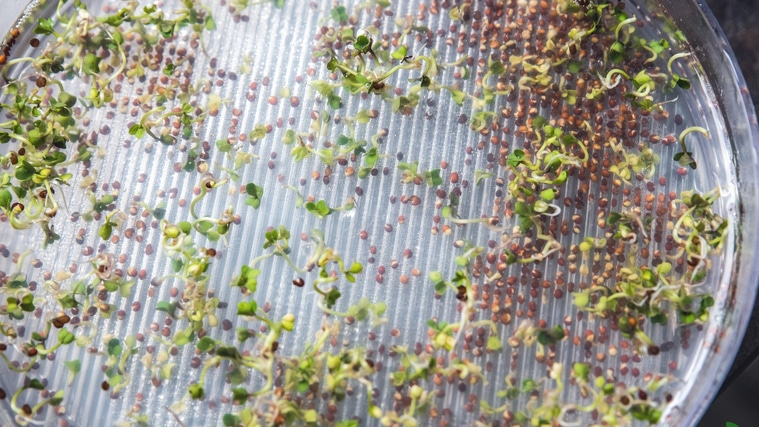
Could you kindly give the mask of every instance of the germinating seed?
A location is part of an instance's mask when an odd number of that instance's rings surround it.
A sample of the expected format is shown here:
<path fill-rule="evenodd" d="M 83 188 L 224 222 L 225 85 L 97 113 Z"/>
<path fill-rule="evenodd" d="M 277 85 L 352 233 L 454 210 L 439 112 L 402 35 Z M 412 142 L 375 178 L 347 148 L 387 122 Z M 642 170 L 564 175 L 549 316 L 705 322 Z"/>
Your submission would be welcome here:
<path fill-rule="evenodd" d="M 69 230 L 55 218 L 68 178 L 81 191 L 68 198 L 80 262 L 59 273 L 48 262 L 0 246 L 0 255 L 13 263 L 0 276 L 1 288 L 21 290 L 6 303 L 5 338 L 25 337 L 25 326 L 7 329 L 26 313 L 57 328 L 57 339 L 34 340 L 11 358 L 13 367 L 32 366 L 53 365 L 76 378 L 72 368 L 56 359 L 53 346 L 71 344 L 67 332 L 104 357 L 102 388 L 114 399 L 133 399 L 145 391 L 129 379 L 148 376 L 162 399 L 206 399 L 212 424 L 234 425 L 254 413 L 271 424 L 287 425 L 301 419 L 315 424 L 353 419 L 390 425 L 493 423 L 573 412 L 591 402 L 568 400 L 560 387 L 598 394 L 595 378 L 628 384 L 591 411 L 609 411 L 621 425 L 641 417 L 654 424 L 676 390 L 677 362 L 663 360 L 670 372 L 657 378 L 664 392 L 644 389 L 655 377 L 641 365 L 655 366 L 665 349 L 687 353 L 714 303 L 708 293 L 683 296 L 719 264 L 728 221 L 719 215 L 719 193 L 692 194 L 694 170 L 709 162 L 695 147 L 711 136 L 663 95 L 688 97 L 690 67 L 697 65 L 674 39 L 657 37 L 631 4 L 561 0 L 532 2 L 419 2 L 410 14 L 385 1 L 323 5 L 285 1 L 245 7 L 234 2 L 205 7 L 196 0 L 131 11 L 106 6 L 96 21 L 77 3 L 70 22 L 88 26 L 88 44 L 55 18 L 36 22 L 27 64 L 8 68 L 11 77 L 36 69 L 30 81 L 8 79 L 3 96 L 20 96 L 45 114 L 28 113 L 13 102 L 4 106 L 8 120 L 24 131 L 24 140 L 9 135 L 10 192 L 0 187 L 0 233 L 32 225 L 46 245 L 59 248 Z M 304 70 L 273 71 L 249 50 L 236 48 L 233 62 L 219 51 L 214 29 L 253 24 L 264 10 L 283 29 L 297 20 L 286 14 L 305 10 L 320 15 L 318 28 L 286 46 L 310 55 Z M 128 159 L 133 148 L 148 154 L 142 172 L 107 185 L 109 156 Z M 124 298 L 151 323 L 132 345 L 118 326 L 128 324 Z M 149 411 L 139 406 L 129 416 L 161 421 L 193 417 L 171 407 Z M 661 322 L 685 331 L 671 347 L 653 340 L 666 335 Z M 73 317 L 35 305 L 44 292 Z M 40 283 L 14 271 L 44 266 Z M 499 364 L 511 368 L 505 382 L 479 372 L 501 372 Z M 221 272 L 227 262 L 235 264 L 229 288 Z M 233 385 L 225 392 L 212 384 L 220 377 Z M 58 137 L 41 136 L 36 130 L 50 126 Z M 622 402 L 636 395 L 640 413 Z M 146 300 L 139 282 L 151 276 Z M 35 419 L 28 404 L 16 415 Z M 0 63 L 23 53 L 7 50 Z M 529 406 L 512 398 L 529 393 Z M 171 181 L 169 192 L 150 190 Z M 353 340 L 353 328 L 369 341 Z M 367 265 L 377 264 L 373 283 Z M 446 396 L 461 405 L 441 405 Z M 186 350 L 194 353 L 184 370 Z M 12 31 L 9 46 L 21 35 Z"/>

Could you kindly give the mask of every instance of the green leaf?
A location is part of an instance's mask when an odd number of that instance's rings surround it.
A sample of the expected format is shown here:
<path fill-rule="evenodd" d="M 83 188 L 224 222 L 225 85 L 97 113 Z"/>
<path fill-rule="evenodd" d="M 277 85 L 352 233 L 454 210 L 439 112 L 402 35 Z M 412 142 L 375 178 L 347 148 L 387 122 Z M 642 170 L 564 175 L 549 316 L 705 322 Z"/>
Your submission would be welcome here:
<path fill-rule="evenodd" d="M 567 69 L 570 73 L 575 74 L 579 73 L 582 68 L 583 63 L 582 61 L 574 60 L 570 60 L 567 65 Z"/>
<path fill-rule="evenodd" d="M 30 380 L 28 386 L 27 384 L 27 388 L 38 390 L 42 390 L 45 388 L 44 386 L 39 379 L 34 378 Z"/>
<path fill-rule="evenodd" d="M 107 353 L 111 356 L 115 356 L 117 357 L 121 355 L 122 351 L 122 347 L 120 342 L 117 338 L 113 338 L 108 342 L 107 347 Z"/>
<path fill-rule="evenodd" d="M 55 393 L 53 397 L 49 400 L 49 404 L 52 406 L 57 406 L 61 404 L 63 400 L 64 396 L 64 394 L 63 390 L 59 390 L 59 391 Z"/>
<path fill-rule="evenodd" d="M 81 361 L 78 359 L 74 360 L 64 362 L 64 365 L 70 372 L 75 374 L 80 372 L 81 368 Z"/>
<path fill-rule="evenodd" d="M 244 371 L 238 367 L 235 368 L 228 372 L 226 376 L 228 380 L 229 380 L 231 384 L 236 385 L 242 384 L 245 382 L 246 372 L 248 371 Z"/>
<path fill-rule="evenodd" d="M 686 167 L 690 167 L 692 169 L 697 169 L 697 164 L 693 157 L 692 153 L 687 151 L 683 151 L 678 153 L 673 156 L 674 160 L 678 162 L 680 166 Z"/>
<path fill-rule="evenodd" d="M 326 65 L 328 69 L 328 70 L 333 72 L 339 69 L 340 63 L 336 57 L 332 56 Z"/>
<path fill-rule="evenodd" d="M 192 229 L 192 225 L 190 222 L 186 221 L 181 221 L 176 224 L 176 225 L 180 230 L 181 232 L 185 234 L 189 234 Z"/>
<path fill-rule="evenodd" d="M 333 8 L 330 12 L 331 17 L 338 23 L 347 21 L 348 19 L 348 15 L 345 7 L 343 6 L 338 6 Z"/>
<path fill-rule="evenodd" d="M 36 169 L 30 164 L 26 161 L 22 161 L 21 164 L 16 166 L 16 170 L 14 175 L 17 180 L 21 181 L 25 181 L 31 179 L 36 173 Z"/>
<path fill-rule="evenodd" d="M 164 75 L 168 76 L 172 76 L 172 75 L 174 71 L 175 67 L 173 63 L 169 62 L 164 67 L 162 71 Z"/>
<path fill-rule="evenodd" d="M 37 26 L 34 30 L 34 33 L 40 35 L 50 35 L 54 34 L 54 24 L 52 18 L 43 18 L 39 20 Z"/>
<path fill-rule="evenodd" d="M 66 329 L 60 329 L 58 333 L 58 340 L 61 344 L 66 345 L 67 345 L 74 341 L 76 337 L 75 336 L 74 334 L 70 332 Z"/>
<path fill-rule="evenodd" d="M 254 301 L 240 301 L 237 306 L 237 314 L 239 315 L 254 316 L 257 310 L 257 303 Z"/>
<path fill-rule="evenodd" d="M 673 79 L 676 85 L 680 88 L 685 90 L 690 89 L 691 85 L 690 80 L 679 76 L 680 75 L 674 74 Z"/>
<path fill-rule="evenodd" d="M 362 272 L 363 268 L 362 264 L 356 261 L 354 261 L 351 265 L 346 271 L 347 272 L 354 274 L 358 274 Z"/>
<path fill-rule="evenodd" d="M 336 110 L 340 108 L 342 102 L 342 98 L 334 93 L 330 93 L 330 94 L 326 96 L 328 97 L 327 102 L 331 109 Z"/>
<path fill-rule="evenodd" d="M 661 418 L 662 412 L 658 409 L 646 403 L 634 404 L 630 409 L 630 413 L 632 417 L 638 420 L 645 421 L 651 424 L 657 424 Z"/>
<path fill-rule="evenodd" d="M 362 53 L 367 53 L 371 48 L 371 44 L 372 40 L 365 35 L 359 35 L 354 42 L 353 45 L 356 50 Z"/>
<path fill-rule="evenodd" d="M 156 310 L 168 313 L 172 317 L 176 308 L 176 304 L 175 303 L 171 303 L 167 301 L 159 301 L 156 305 Z"/>
<path fill-rule="evenodd" d="M 246 184 L 246 192 L 248 195 L 245 202 L 248 205 L 256 209 L 260 208 L 261 201 L 264 191 L 263 187 L 257 185 L 251 182 L 251 183 Z"/>
<path fill-rule="evenodd" d="M 233 402 L 236 404 L 242 404 L 248 399 L 249 395 L 248 391 L 246 389 L 242 388 L 233 388 L 232 390 L 233 398 Z"/>
<path fill-rule="evenodd" d="M 325 299 L 325 303 L 327 307 L 331 309 L 335 304 L 337 301 L 341 296 L 341 294 L 338 289 L 334 288 L 332 288 L 327 294 L 324 299 Z"/>
<path fill-rule="evenodd" d="M 103 240 L 108 240 L 111 236 L 113 229 L 112 223 L 108 222 L 106 222 L 99 227 L 98 232 L 98 236 Z"/>
<path fill-rule="evenodd" d="M 435 169 L 425 173 L 427 180 L 428 186 L 432 187 L 439 186 L 443 184 L 443 180 L 441 176 L 441 169 Z"/>
<path fill-rule="evenodd" d="M 510 153 L 507 159 L 507 164 L 512 167 L 515 168 L 524 161 L 525 157 L 525 152 L 522 150 L 515 150 L 511 153 Z"/>
<path fill-rule="evenodd" d="M 210 14 L 205 17 L 204 22 L 204 26 L 207 31 L 213 31 L 216 29 L 216 25 L 215 21 L 211 15 Z M 281 8 L 283 3 L 283 0 L 275 0 L 275 7 L 277 7 Z M 278 4 L 279 6 L 276 5 Z"/>
<path fill-rule="evenodd" d="M 192 399 L 202 399 L 204 396 L 204 391 L 203 387 L 199 384 L 195 383 L 197 384 L 193 384 L 188 387 L 188 392 L 190 395 Z"/>
<path fill-rule="evenodd" d="M 650 317 L 650 321 L 655 324 L 666 325 L 667 325 L 667 316 L 663 313 L 658 313 L 655 315 Z"/>
<path fill-rule="evenodd" d="M 240 417 L 233 414 L 231 414 L 227 413 L 223 415 L 222 420 L 225 427 L 236 427 L 237 425 L 242 423 L 242 421 Z"/>
<path fill-rule="evenodd" d="M 695 322 L 697 318 L 695 313 L 688 311 L 681 311 L 683 310 L 679 311 L 680 321 L 685 325 L 691 324 Z"/>
<path fill-rule="evenodd" d="M 666 39 L 663 39 L 659 40 L 654 40 L 650 41 L 648 45 L 652 50 L 658 54 L 662 53 L 665 49 L 669 48 L 669 44 L 667 40 Z"/>
<path fill-rule="evenodd" d="M 208 336 L 204 336 L 206 337 L 201 338 L 196 344 L 197 349 L 203 352 L 208 352 L 212 350 L 215 346 L 216 345 L 216 341 Z"/>
<path fill-rule="evenodd" d="M 19 305 L 23 311 L 27 312 L 31 312 L 35 310 L 35 306 L 33 302 L 34 296 L 31 294 L 27 294 L 23 296 Z"/>
<path fill-rule="evenodd" d="M 233 285 L 234 286 L 247 288 L 251 293 L 255 292 L 257 285 L 257 278 L 260 273 L 260 270 L 252 268 L 246 265 L 242 265 L 240 275 Z"/>
<path fill-rule="evenodd" d="M 589 302 L 589 296 L 587 293 L 583 292 L 576 292 L 572 294 L 573 298 L 573 304 L 579 308 L 583 308 L 587 306 Z"/>
<path fill-rule="evenodd" d="M 297 136 L 294 130 L 290 129 L 285 132 L 285 134 L 282 139 L 282 143 L 286 145 L 289 145 L 295 142 L 297 138 Z"/>
<path fill-rule="evenodd" d="M 405 45 L 401 45 L 396 50 L 391 53 L 391 57 L 397 60 L 401 60 L 407 56 L 407 48 Z"/>
<path fill-rule="evenodd" d="M 354 139 L 349 137 L 345 135 L 339 135 L 336 142 L 339 146 L 351 145 L 355 143 Z"/>
<path fill-rule="evenodd" d="M 461 106 L 465 100 L 466 98 L 466 93 L 460 90 L 447 87 L 445 88 L 451 93 L 453 101 L 458 105 Z"/>
<path fill-rule="evenodd" d="M 620 221 L 621 218 L 622 220 L 622 216 L 620 213 L 616 212 L 610 212 L 607 221 L 608 224 L 613 225 Z"/>
<path fill-rule="evenodd" d="M 219 139 L 221 140 L 217 140 L 215 144 L 217 148 L 220 152 L 226 153 L 232 150 L 232 145 L 225 139 Z"/>
<path fill-rule="evenodd" d="M 541 116 L 535 116 L 537 117 L 533 118 L 532 125 L 533 129 L 537 130 L 545 127 L 549 124 L 547 119 Z"/>
<path fill-rule="evenodd" d="M 537 339 L 540 344 L 546 345 L 553 344 L 561 340 L 565 337 L 564 329 L 560 325 L 556 325 L 555 327 L 549 330 L 540 330 L 537 335 Z"/>
<path fill-rule="evenodd" d="M 190 328 L 178 331 L 173 338 L 173 342 L 178 346 L 183 346 L 187 344 L 191 341 L 194 336 L 194 331 Z M 167 378 L 168 380 L 168 375 Z"/>
<path fill-rule="evenodd" d="M 2 189 L 4 190 L 0 190 L 0 208 L 1 208 L 5 210 L 9 210 L 13 199 L 12 195 L 10 191 L 6 189 Z"/>
<path fill-rule="evenodd" d="M 487 345 L 487 349 L 493 351 L 497 351 L 501 349 L 502 349 L 502 344 L 498 336 L 493 335 L 488 338 Z"/>
<path fill-rule="evenodd" d="M 100 72 L 99 64 L 102 59 L 91 53 L 87 53 L 85 57 L 82 62 L 82 70 L 85 74 L 90 75 L 94 75 Z"/>
<path fill-rule="evenodd" d="M 701 300 L 700 305 L 701 309 L 706 309 L 713 306 L 714 304 L 714 299 L 712 296 L 708 295 Z"/>
<path fill-rule="evenodd" d="M 505 72 L 506 70 L 505 66 L 499 61 L 495 60 L 490 62 L 489 67 L 489 72 L 495 75 L 499 75 Z"/>
<path fill-rule="evenodd" d="M 588 381 L 590 373 L 590 364 L 576 362 L 573 366 L 573 373 L 577 379 L 579 378 L 585 381 Z"/>
<path fill-rule="evenodd" d="M 316 203 L 312 202 L 307 202 L 305 205 L 306 210 L 310 213 L 322 219 L 329 215 L 333 212 L 333 209 L 329 208 L 324 200 L 320 200 Z"/>
<path fill-rule="evenodd" d="M 262 139 L 266 136 L 267 130 L 266 126 L 262 124 L 257 124 L 259 125 L 255 125 L 253 130 L 249 133 L 249 140 L 252 142 L 258 141 Z"/>

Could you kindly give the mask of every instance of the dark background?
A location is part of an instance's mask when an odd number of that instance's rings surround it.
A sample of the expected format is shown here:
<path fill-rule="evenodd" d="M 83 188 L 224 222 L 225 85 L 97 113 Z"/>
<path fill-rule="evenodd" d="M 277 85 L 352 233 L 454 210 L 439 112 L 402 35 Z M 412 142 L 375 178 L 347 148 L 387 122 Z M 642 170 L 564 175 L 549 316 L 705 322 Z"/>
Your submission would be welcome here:
<path fill-rule="evenodd" d="M 741 427 L 759 427 L 759 307 L 755 306 L 743 341 L 731 369 L 719 394 L 702 419 L 698 427 L 724 427 L 729 421 Z M 712 11 L 727 37 L 735 54 L 751 94 L 756 110 L 759 100 L 759 0 L 707 0 L 706 3 Z"/>

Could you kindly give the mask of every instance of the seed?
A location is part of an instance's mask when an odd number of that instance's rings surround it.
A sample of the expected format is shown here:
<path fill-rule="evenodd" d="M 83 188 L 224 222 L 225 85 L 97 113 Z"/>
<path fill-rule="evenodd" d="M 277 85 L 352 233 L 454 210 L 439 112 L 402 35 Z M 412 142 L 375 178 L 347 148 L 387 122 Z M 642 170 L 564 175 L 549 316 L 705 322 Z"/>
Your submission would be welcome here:
<path fill-rule="evenodd" d="M 59 329 L 63 327 L 66 324 L 70 322 L 70 318 L 67 314 L 63 314 L 58 317 L 52 320 L 53 326 Z"/>

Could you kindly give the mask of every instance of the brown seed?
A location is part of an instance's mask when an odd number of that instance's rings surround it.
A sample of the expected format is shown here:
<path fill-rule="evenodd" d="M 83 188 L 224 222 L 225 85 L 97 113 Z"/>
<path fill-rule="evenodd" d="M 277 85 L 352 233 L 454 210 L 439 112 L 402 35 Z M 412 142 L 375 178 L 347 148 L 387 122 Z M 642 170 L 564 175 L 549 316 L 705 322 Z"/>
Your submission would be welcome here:
<path fill-rule="evenodd" d="M 59 329 L 63 327 L 66 324 L 70 322 L 70 318 L 68 315 L 64 314 L 52 320 L 53 325 L 57 328 Z"/>
<path fill-rule="evenodd" d="M 109 390 L 110 386 L 110 385 L 107 381 L 103 381 L 101 384 L 101 388 L 104 392 L 105 391 Z"/>

